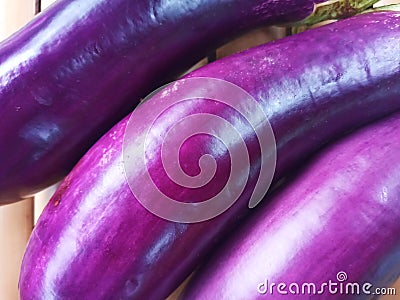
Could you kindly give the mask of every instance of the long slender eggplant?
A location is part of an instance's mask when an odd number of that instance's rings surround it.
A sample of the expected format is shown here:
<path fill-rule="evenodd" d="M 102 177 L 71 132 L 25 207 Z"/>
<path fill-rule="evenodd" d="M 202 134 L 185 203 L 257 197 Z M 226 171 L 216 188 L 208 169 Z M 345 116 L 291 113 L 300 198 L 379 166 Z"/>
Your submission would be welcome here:
<path fill-rule="evenodd" d="M 163 299 L 184 279 L 216 244 L 220 238 L 232 230 L 242 217 L 249 213 L 248 203 L 261 171 L 261 148 L 255 129 L 268 130 L 267 121 L 259 118 L 254 109 L 254 102 L 264 112 L 275 134 L 277 155 L 275 182 L 290 173 L 299 164 L 326 143 L 347 132 L 400 109 L 400 12 L 377 12 L 354 17 L 283 39 L 222 59 L 197 70 L 154 96 L 133 111 L 135 118 L 126 117 L 106 134 L 88 151 L 62 183 L 42 214 L 29 242 L 22 265 L 20 281 L 21 299 L 119 299 Z M 245 185 L 236 202 L 224 213 L 210 220 L 193 224 L 168 221 L 153 214 L 143 207 L 130 188 L 141 190 L 149 201 L 157 201 L 162 193 L 179 202 L 203 202 L 219 193 L 229 181 L 233 157 L 240 148 L 240 138 L 227 134 L 227 123 L 236 128 L 244 143 L 249 163 L 249 172 L 236 179 Z M 240 87 L 254 98 L 242 97 L 239 103 L 251 118 L 244 118 L 232 103 L 206 98 L 194 98 L 198 92 L 209 87 L 200 84 L 187 93 L 188 101 L 176 101 L 178 96 L 182 97 L 180 87 L 183 82 L 199 79 L 214 78 L 227 81 Z M 174 182 L 164 169 L 164 159 L 191 177 L 202 174 L 203 155 L 214 158 L 215 174 L 201 186 L 194 188 Z M 226 140 L 200 132 L 184 141 L 178 149 L 163 146 L 180 144 L 184 133 L 172 129 L 183 124 L 182 130 L 198 130 L 202 124 L 221 134 Z M 199 114 L 217 117 L 205 123 L 191 117 Z M 166 103 L 173 103 L 153 120 L 150 116 Z M 126 159 L 130 156 L 132 170 L 127 172 Z M 144 157 L 140 144 L 147 140 Z M 144 159 L 145 168 L 137 167 Z M 153 182 L 146 181 L 149 173 Z"/>
<path fill-rule="evenodd" d="M 400 274 L 400 113 L 392 117 L 363 128 L 324 150 L 290 182 L 270 199 L 270 203 L 255 213 L 213 256 L 196 274 L 181 298 L 186 299 L 289 299 L 372 299 L 380 289 L 389 287 Z"/>
<path fill-rule="evenodd" d="M 0 45 L 0 204 L 15 201 L 38 191 L 63 178 L 94 142 L 131 111 L 138 103 L 140 99 L 202 58 L 218 46 L 249 29 L 271 24 L 293 22 L 316 18 L 314 10 L 316 3 L 325 4 L 322 0 L 271 1 L 267 0 L 59 0 L 30 23 Z M 344 15 L 366 7 L 377 0 L 340 1 Z"/>

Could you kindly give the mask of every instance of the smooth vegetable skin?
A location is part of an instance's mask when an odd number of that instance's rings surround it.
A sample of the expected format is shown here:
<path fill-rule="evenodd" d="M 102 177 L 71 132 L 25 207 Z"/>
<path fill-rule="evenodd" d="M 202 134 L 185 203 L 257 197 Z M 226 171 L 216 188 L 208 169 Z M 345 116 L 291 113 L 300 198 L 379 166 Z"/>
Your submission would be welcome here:
<path fill-rule="evenodd" d="M 251 164 L 250 172 L 243 192 L 237 202 L 223 214 L 206 222 L 187 224 L 169 222 L 154 215 L 145 209 L 132 194 L 125 177 L 122 150 L 123 140 L 128 118 L 116 125 L 93 146 L 66 178 L 43 212 L 29 242 L 22 266 L 20 281 L 20 291 L 22 299 L 105 299 L 162 299 L 175 289 L 215 245 L 221 237 L 234 230 L 234 225 L 251 210 L 246 207 L 258 176 L 260 149 L 253 128 L 230 106 L 205 99 L 195 99 L 174 105 L 157 120 L 154 134 L 150 134 L 146 155 L 147 167 L 162 192 L 179 201 L 202 201 L 210 198 L 222 189 L 230 172 L 229 154 L 221 143 L 209 136 L 201 134 L 187 140 L 179 153 L 179 165 L 193 177 L 199 169 L 199 157 L 206 153 L 214 157 L 218 168 L 212 180 L 203 187 L 194 189 L 178 186 L 165 175 L 160 155 L 162 140 L 170 127 L 189 115 L 202 112 L 217 115 L 237 126 L 247 146 Z M 354 17 L 261 46 L 215 62 L 191 73 L 190 77 L 213 77 L 227 80 L 238 85 L 250 93 L 258 102 L 268 117 L 276 136 L 278 158 L 275 179 L 282 178 L 325 143 L 354 128 L 400 109 L 400 12 L 379 12 Z M 147 134 L 145 119 L 167 99 L 174 100 L 179 88 L 175 85 L 137 108 L 137 125 L 127 143 L 134 146 Z M 143 180 L 146 170 L 138 168 L 131 178 L 151 197 L 159 197 Z M 225 129 L 210 121 L 209 125 L 217 132 Z M 234 151 L 238 144 L 236 140 L 223 142 L 231 145 Z M 170 160 L 176 161 L 177 153 L 171 153 Z M 196 130 L 198 122 L 186 125 Z M 144 159 L 138 150 L 136 154 L 138 160 Z M 170 139 L 180 139 L 179 134 Z"/>
<path fill-rule="evenodd" d="M 375 288 L 389 287 L 400 274 L 400 113 L 356 132 L 323 151 L 290 182 L 270 199 L 271 203 L 261 208 L 230 238 L 196 274 L 180 299 L 227 299 L 231 300 L 240 299 L 369 299 L 375 296 Z M 314 286 L 302 286 L 309 282 Z M 286 284 L 277 290 L 280 283 Z M 352 282 L 360 285 L 352 287 Z"/>
<path fill-rule="evenodd" d="M 231 38 L 249 29 L 264 25 L 299 21 L 311 15 L 315 4 L 321 1 L 305 0 L 274 1 L 270 0 L 78 0 L 60 0 L 17 33 L 0 45 L 0 204 L 15 201 L 38 191 L 63 178 L 96 140 L 131 111 L 143 97 L 166 81 L 207 55 L 207 53 Z"/>

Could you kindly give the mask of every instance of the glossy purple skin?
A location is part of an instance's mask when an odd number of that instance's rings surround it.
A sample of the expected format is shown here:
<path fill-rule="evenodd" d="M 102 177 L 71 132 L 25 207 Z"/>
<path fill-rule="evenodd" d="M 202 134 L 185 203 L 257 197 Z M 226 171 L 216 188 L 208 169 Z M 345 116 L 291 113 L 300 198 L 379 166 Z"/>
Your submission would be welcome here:
<path fill-rule="evenodd" d="M 131 111 L 138 104 L 139 100 L 160 85 L 198 61 L 213 49 L 246 30 L 264 25 L 297 21 L 307 17 L 313 10 L 315 0 L 280 1 L 260 0 L 60 0 L 9 39 L 0 44 L 0 203 L 12 202 L 38 191 L 63 178 L 96 140 Z"/>
<path fill-rule="evenodd" d="M 241 123 L 243 135 L 250 154 L 251 173 L 243 194 L 227 212 L 209 221 L 190 225 L 168 222 L 148 212 L 133 196 L 125 179 L 122 157 L 122 142 L 127 121 L 126 117 L 98 141 L 80 161 L 63 182 L 46 208 L 33 232 L 25 254 L 20 277 L 21 299 L 74 299 L 78 296 L 83 299 L 163 299 L 186 277 L 223 236 L 233 230 L 235 224 L 250 211 L 247 204 L 257 178 L 259 149 L 254 133 Z M 278 152 L 276 179 L 286 175 L 313 152 L 340 134 L 400 109 L 400 26 L 400 13 L 382 12 L 355 17 L 300 34 L 223 59 L 193 72 L 190 76 L 209 76 L 228 80 L 244 88 L 262 105 L 275 132 Z M 200 136 L 187 141 L 184 148 L 189 150 L 180 152 L 180 162 L 189 173 L 198 170 L 198 158 L 205 152 L 215 157 L 220 170 L 207 186 L 199 191 L 178 188 L 164 176 L 159 155 L 159 139 L 150 139 L 150 145 L 155 147 L 154 153 L 149 152 L 148 168 L 157 180 L 162 190 L 183 201 L 201 201 L 219 191 L 230 170 L 227 155 L 216 146 L 215 141 Z M 198 100 L 185 107 L 176 106 L 176 112 L 158 122 L 159 134 L 164 134 L 168 127 L 193 112 L 206 112 L 217 114 L 234 123 L 243 120 L 227 106 L 213 104 L 205 100 Z M 158 106 L 159 99 L 155 98 L 136 108 L 143 117 Z M 137 170 L 134 179 L 146 189 L 141 180 L 144 170 Z M 138 125 L 136 136 L 138 140 L 145 134 L 145 127 Z M 175 97 L 171 91 L 167 97 Z M 135 144 L 134 138 L 128 143 Z"/>
<path fill-rule="evenodd" d="M 192 279 L 180 299 L 230 299 L 370 299 L 373 295 L 355 295 L 342 293 L 330 294 L 326 287 L 323 294 L 309 294 L 294 296 L 289 293 L 288 286 L 292 283 L 314 283 L 319 291 L 323 282 L 339 283 L 336 276 L 338 272 L 346 272 L 348 279 L 343 283 L 371 283 L 375 287 L 389 287 L 400 274 L 400 114 L 396 113 L 393 117 L 364 128 L 350 135 L 324 150 L 290 182 L 270 199 L 270 203 L 257 211 L 200 269 Z M 280 294 L 272 284 L 286 283 L 285 291 L 289 294 Z M 262 282 L 261 293 L 257 292 L 258 287 Z M 264 284 L 268 280 L 268 291 Z"/>

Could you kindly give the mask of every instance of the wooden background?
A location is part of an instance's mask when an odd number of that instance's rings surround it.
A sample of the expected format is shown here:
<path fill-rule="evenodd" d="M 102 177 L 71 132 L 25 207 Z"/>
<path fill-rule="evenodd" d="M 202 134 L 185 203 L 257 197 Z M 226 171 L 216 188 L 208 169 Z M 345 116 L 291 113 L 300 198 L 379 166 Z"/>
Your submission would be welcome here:
<path fill-rule="evenodd" d="M 19 271 L 24 250 L 30 234 L 34 225 L 44 206 L 57 186 L 53 186 L 38 194 L 33 198 L 14 204 L 0 207 L 0 300 L 14 300 L 19 299 L 18 292 L 18 283 Z M 0 41 L 12 34 L 31 19 L 39 12 L 39 8 L 43 10 L 54 2 L 54 0 L 0 0 Z M 232 42 L 217 50 L 217 58 L 219 58 L 244 49 L 256 45 L 284 36 L 285 32 L 282 28 L 264 28 L 253 32 Z M 167 300 L 173 300 L 178 296 L 183 286 L 182 284 Z M 400 300 L 400 295 L 383 297 L 380 300 L 392 300 L 396 299 Z M 400 3 L 400 0 L 385 0 L 380 2 L 380 5 L 392 3 Z M 206 58 L 194 67 L 198 67 L 207 63 Z M 400 279 L 396 284 L 398 294 L 400 294 Z"/>

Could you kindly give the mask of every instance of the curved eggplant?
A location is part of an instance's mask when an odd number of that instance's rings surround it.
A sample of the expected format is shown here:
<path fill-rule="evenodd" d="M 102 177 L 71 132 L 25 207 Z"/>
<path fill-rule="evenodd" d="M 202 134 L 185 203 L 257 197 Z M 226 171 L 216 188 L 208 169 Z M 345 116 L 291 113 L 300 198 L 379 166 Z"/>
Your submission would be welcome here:
<path fill-rule="evenodd" d="M 208 77 L 222 79 L 237 85 L 250 94 L 268 118 L 276 138 L 277 159 L 275 181 L 291 172 L 297 165 L 328 142 L 348 131 L 389 114 L 400 109 L 400 12 L 378 12 L 358 16 L 270 43 L 215 62 L 195 71 L 176 84 L 171 85 L 135 110 L 131 121 L 128 116 L 115 126 L 92 147 L 65 179 L 43 212 L 29 242 L 22 265 L 20 287 L 22 299 L 106 299 L 163 299 L 187 276 L 222 236 L 233 230 L 236 223 L 250 211 L 247 206 L 260 172 L 260 144 L 253 128 L 267 129 L 267 120 L 260 121 L 247 98 L 242 98 L 240 103 L 252 117 L 248 123 L 231 105 L 210 99 L 191 99 L 192 93 L 187 94 L 190 101 L 175 103 L 153 120 L 149 117 L 169 100 L 173 103 L 180 93 L 179 82 L 192 79 Z M 199 188 L 191 188 L 176 184 L 166 175 L 162 158 L 164 139 L 174 126 L 190 116 L 201 113 L 217 116 L 236 127 L 246 146 L 249 159 L 249 172 L 238 179 L 246 184 L 237 201 L 223 214 L 210 220 L 194 224 L 178 223 L 164 220 L 146 210 L 132 192 L 128 183 L 132 183 L 146 194 L 147 199 L 157 200 L 161 192 L 181 202 L 196 202 L 209 199 L 223 189 L 230 175 L 232 156 L 240 148 L 235 136 L 225 141 L 201 133 L 185 141 L 177 154 L 173 148 L 166 160 L 181 166 L 190 177 L 200 173 L 202 155 L 214 156 L 217 170 L 209 182 Z M 136 162 L 146 161 L 146 168 L 133 167 L 132 173 L 126 172 L 123 150 L 125 144 L 137 151 L 127 151 Z M 203 122 L 217 132 L 225 133 L 227 123 Z M 139 144 L 148 136 L 146 155 L 141 155 Z M 184 128 L 196 130 L 201 122 L 193 119 Z M 159 189 L 155 191 L 145 178 L 149 172 Z M 169 138 L 173 144 L 180 141 L 183 134 L 178 133 Z M 134 124 L 126 137 L 128 124 Z"/>
<path fill-rule="evenodd" d="M 359 130 L 324 150 L 288 183 L 270 199 L 270 203 L 256 212 L 215 254 L 192 278 L 181 299 L 230 299 L 287 299 L 292 297 L 298 299 L 370 299 L 392 284 L 400 274 L 400 113 L 390 118 Z"/>
<path fill-rule="evenodd" d="M 62 179 L 92 144 L 138 105 L 139 99 L 195 63 L 221 44 L 247 30 L 264 25 L 299 21 L 313 15 L 314 4 L 323 0 L 272 1 L 268 0 L 59 0 L 22 29 L 0 45 L 0 203 L 6 203 L 26 197 Z M 366 6 L 375 0 L 352 1 Z"/>

